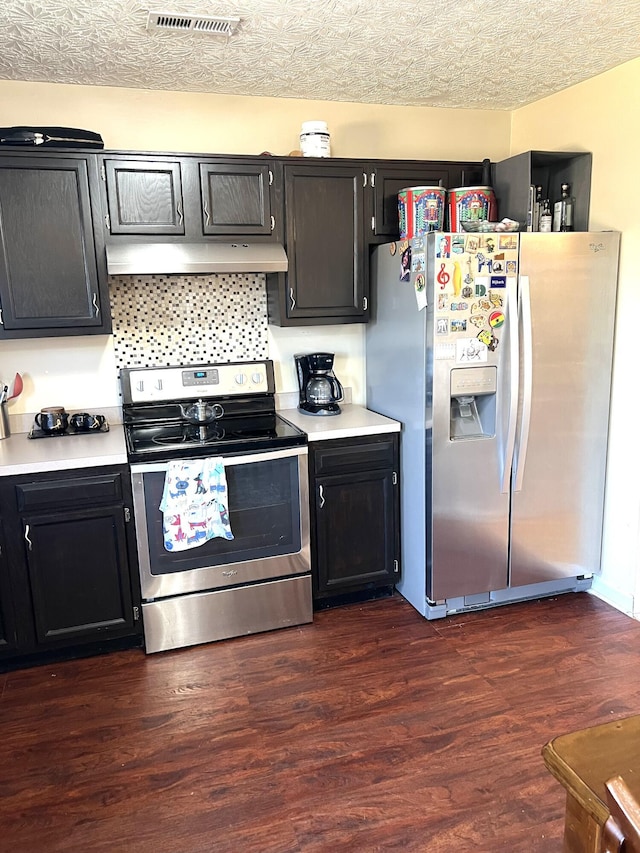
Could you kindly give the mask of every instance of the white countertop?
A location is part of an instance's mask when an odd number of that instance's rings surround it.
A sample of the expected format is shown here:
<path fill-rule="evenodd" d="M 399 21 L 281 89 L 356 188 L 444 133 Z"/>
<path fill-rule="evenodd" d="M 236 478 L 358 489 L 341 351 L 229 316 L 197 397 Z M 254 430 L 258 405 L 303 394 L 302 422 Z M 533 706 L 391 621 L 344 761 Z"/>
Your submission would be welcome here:
<path fill-rule="evenodd" d="M 309 442 L 314 441 L 362 436 L 392 432 L 398 432 L 402 429 L 400 422 L 371 411 L 362 406 L 350 404 L 340 404 L 342 413 L 332 416 L 320 416 L 308 415 L 296 408 L 282 409 L 278 410 L 278 414 L 307 433 Z"/>
<path fill-rule="evenodd" d="M 126 445 L 122 424 L 110 424 L 110 431 L 91 433 L 86 435 L 76 434 L 29 439 L 27 432 L 13 433 L 8 438 L 0 440 L 0 476 L 10 476 L 127 463 Z M 295 408 L 277 410 L 279 414 L 306 433 L 310 441 L 352 437 L 400 431 L 402 425 L 396 420 L 377 414 L 359 405 L 343 404 L 341 414 L 334 416 L 317 416 L 307 415 Z"/>
<path fill-rule="evenodd" d="M 111 424 L 108 432 L 97 432 L 84 435 L 76 434 L 29 439 L 27 433 L 16 433 L 0 441 L 0 477 L 105 465 L 126 464 L 127 460 L 124 432 L 121 424 Z"/>

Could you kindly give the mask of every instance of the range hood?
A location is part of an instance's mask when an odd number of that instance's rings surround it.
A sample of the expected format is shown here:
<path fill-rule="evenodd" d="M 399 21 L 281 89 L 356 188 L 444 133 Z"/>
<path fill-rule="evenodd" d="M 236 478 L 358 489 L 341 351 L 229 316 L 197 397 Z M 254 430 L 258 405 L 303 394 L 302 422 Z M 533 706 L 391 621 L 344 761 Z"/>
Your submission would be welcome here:
<path fill-rule="evenodd" d="M 138 243 L 125 242 L 106 246 L 108 274 L 123 275 L 235 273 L 253 273 L 286 272 L 288 268 L 288 260 L 282 245 L 274 243 Z"/>

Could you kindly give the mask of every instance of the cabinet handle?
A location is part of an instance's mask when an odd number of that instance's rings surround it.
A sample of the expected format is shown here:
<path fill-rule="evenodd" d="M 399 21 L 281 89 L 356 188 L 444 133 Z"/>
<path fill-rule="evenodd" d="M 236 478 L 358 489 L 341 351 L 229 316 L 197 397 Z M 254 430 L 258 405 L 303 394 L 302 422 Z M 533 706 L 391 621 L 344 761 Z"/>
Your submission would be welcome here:
<path fill-rule="evenodd" d="M 269 178 L 268 181 L 270 187 L 273 183 L 273 174 L 272 170 L 268 170 L 268 174 Z"/>
<path fill-rule="evenodd" d="M 375 216 L 372 216 L 371 219 L 371 231 L 374 232 L 375 232 Z"/>
<path fill-rule="evenodd" d="M 293 288 L 290 288 L 290 295 L 291 305 L 290 307 L 292 311 L 295 309 L 296 303 Z"/>
<path fill-rule="evenodd" d="M 30 524 L 26 524 L 25 527 L 24 537 L 28 545 L 29 552 L 30 551 L 32 551 L 33 546 L 31 541 L 29 537 L 30 528 Z"/>
<path fill-rule="evenodd" d="M 270 218 L 271 226 L 271 231 L 273 232 L 275 229 L 275 218 L 272 214 Z"/>
<path fill-rule="evenodd" d="M 367 186 L 367 175 L 366 173 L 367 172 L 363 173 L 363 188 Z"/>
<path fill-rule="evenodd" d="M 93 295 L 92 303 L 94 307 L 95 315 L 96 318 L 99 317 L 100 312 L 100 308 L 97 301 L 97 295 L 95 292 Z"/>
<path fill-rule="evenodd" d="M 177 212 L 179 221 L 179 225 L 182 225 L 183 223 L 184 218 L 181 203 L 177 203 Z"/>
<path fill-rule="evenodd" d="M 203 207 L 203 211 L 205 216 L 205 223 L 207 226 L 210 225 L 210 216 L 206 200 L 205 199 Z"/>
<path fill-rule="evenodd" d="M 370 183 L 371 187 L 375 187 L 375 174 L 373 171 L 370 176 Z"/>
<path fill-rule="evenodd" d="M 320 506 L 321 510 L 324 507 L 325 501 L 323 486 L 324 485 L 319 485 Z"/>
<path fill-rule="evenodd" d="M 363 311 L 365 311 L 365 313 L 368 309 L 368 299 L 365 295 L 365 297 L 363 297 Z"/>

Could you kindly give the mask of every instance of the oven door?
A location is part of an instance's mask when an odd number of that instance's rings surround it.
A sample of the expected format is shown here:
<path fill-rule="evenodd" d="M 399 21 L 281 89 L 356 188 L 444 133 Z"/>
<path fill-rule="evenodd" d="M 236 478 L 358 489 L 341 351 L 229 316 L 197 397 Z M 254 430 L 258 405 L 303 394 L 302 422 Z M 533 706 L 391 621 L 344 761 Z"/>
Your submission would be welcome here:
<path fill-rule="evenodd" d="M 225 473 L 228 489 L 229 522 L 234 536 L 232 540 L 214 538 L 197 547 L 177 552 L 166 551 L 164 543 L 160 505 L 168 463 L 131 464 L 134 509 L 142 596 L 146 601 L 189 593 L 219 589 L 310 572 L 307 446 L 275 451 L 224 457 Z"/>

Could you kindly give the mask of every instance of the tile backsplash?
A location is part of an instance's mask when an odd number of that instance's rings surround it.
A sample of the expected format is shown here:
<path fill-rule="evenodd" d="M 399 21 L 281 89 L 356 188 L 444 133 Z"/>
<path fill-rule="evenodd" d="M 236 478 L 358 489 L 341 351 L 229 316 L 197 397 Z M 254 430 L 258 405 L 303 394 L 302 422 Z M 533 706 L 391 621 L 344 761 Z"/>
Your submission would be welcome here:
<path fill-rule="evenodd" d="M 118 368 L 249 360 L 268 357 L 267 313 L 265 279 L 263 274 L 220 274 L 216 275 L 134 276 L 110 276 L 109 289 L 112 313 L 114 350 Z"/>

